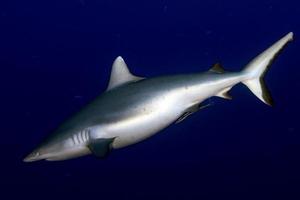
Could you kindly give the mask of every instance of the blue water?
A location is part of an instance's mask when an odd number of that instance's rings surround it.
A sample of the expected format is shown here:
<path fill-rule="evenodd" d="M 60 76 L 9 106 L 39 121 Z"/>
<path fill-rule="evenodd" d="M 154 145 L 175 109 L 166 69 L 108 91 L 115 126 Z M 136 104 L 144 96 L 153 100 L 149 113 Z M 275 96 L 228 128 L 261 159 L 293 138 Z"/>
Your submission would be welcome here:
<path fill-rule="evenodd" d="M 0 183 L 1 199 L 178 199 L 300 199 L 300 133 L 299 120 L 300 62 L 298 36 L 300 37 L 300 4 L 292 0 L 248 0 L 240 1 L 202 0 L 190 0 L 182 1 L 174 0 L 128 1 L 106 0 L 53 0 L 49 1 L 31 0 L 0 1 L 0 10 L 1 122 L 0 148 L 1 152 Z M 91 156 L 60 162 L 47 162 L 23 163 L 22 159 L 28 153 L 47 135 L 65 119 L 103 91 L 107 86 L 111 64 L 114 58 L 119 55 L 123 57 L 134 74 L 148 77 L 171 74 L 206 71 L 216 62 L 222 62 L 226 70 L 240 70 L 251 59 L 281 37 L 291 31 L 295 33 L 295 41 L 289 45 L 275 61 L 266 77 L 266 81 L 271 91 L 276 105 L 272 108 L 263 104 L 245 87 L 240 85 L 233 88 L 230 93 L 233 97 L 232 101 L 215 98 L 210 99 L 215 104 L 191 116 L 183 122 L 170 127 L 148 140 L 124 149 L 115 151 L 105 160 L 99 160 Z"/>

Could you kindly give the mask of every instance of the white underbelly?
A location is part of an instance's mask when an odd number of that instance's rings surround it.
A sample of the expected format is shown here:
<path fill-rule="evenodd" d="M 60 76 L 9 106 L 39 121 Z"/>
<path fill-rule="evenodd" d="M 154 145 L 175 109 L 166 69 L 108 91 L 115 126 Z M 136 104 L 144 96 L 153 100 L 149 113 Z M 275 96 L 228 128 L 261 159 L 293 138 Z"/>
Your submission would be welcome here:
<path fill-rule="evenodd" d="M 168 126 L 177 119 L 181 113 L 172 111 L 173 112 L 158 112 L 154 114 L 137 116 L 114 124 L 106 128 L 108 134 L 116 138 L 112 145 L 115 149 L 124 147 L 141 141 L 148 138 Z"/>
<path fill-rule="evenodd" d="M 125 117 L 121 120 L 102 126 L 102 137 L 109 138 L 115 137 L 112 147 L 116 149 L 124 147 L 141 141 L 148 138 L 161 130 L 165 128 L 175 121 L 182 113 L 184 109 L 183 105 L 179 99 L 174 97 L 172 98 L 161 98 L 155 101 L 150 104 L 146 104 L 138 108 L 138 112 L 132 114 Z"/>

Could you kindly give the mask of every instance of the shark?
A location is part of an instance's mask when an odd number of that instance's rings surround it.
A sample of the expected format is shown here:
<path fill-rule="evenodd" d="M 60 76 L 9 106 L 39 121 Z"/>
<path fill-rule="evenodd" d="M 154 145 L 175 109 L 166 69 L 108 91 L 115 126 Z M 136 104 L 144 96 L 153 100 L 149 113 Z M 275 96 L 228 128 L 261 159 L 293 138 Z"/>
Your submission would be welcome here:
<path fill-rule="evenodd" d="M 54 161 L 58 161 L 70 159 L 92 154 L 100 158 L 106 157 L 112 150 L 122 148 L 142 141 L 152 136 L 172 124 L 181 122 L 190 115 L 207 106 L 202 103 L 207 99 L 215 96 L 227 99 L 232 99 L 228 92 L 235 85 L 241 83 L 247 86 L 254 95 L 264 103 L 271 106 L 274 104 L 269 91 L 266 86 L 263 78 L 272 62 L 281 50 L 285 47 L 288 42 L 293 40 L 293 33 L 290 32 L 276 42 L 248 63 L 241 71 L 235 72 L 225 71 L 220 64 L 213 65 L 208 71 L 197 73 L 169 75 L 147 78 L 133 75 L 128 68 L 123 58 L 119 56 L 114 60 L 107 89 L 79 111 L 64 122 L 51 134 L 47 137 L 28 155 L 24 158 L 23 162 L 31 162 L 41 160 Z"/>

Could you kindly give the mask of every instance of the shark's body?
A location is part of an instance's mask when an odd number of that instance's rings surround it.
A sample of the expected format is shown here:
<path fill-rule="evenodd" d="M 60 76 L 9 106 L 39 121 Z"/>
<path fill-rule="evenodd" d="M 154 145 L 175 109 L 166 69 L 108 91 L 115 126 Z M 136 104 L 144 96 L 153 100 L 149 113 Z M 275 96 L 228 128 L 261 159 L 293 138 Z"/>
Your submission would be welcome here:
<path fill-rule="evenodd" d="M 185 117 L 201 108 L 200 104 L 206 99 L 215 96 L 226 98 L 230 98 L 227 92 L 235 85 L 241 82 L 245 84 L 257 97 L 267 104 L 272 105 L 271 98 L 265 87 L 262 78 L 268 67 L 275 56 L 285 45 L 289 41 L 293 39 L 293 34 L 289 33 L 253 60 L 240 72 L 225 72 L 219 65 L 215 65 L 212 69 L 207 72 L 195 74 L 177 75 L 152 78 L 144 78 L 135 76 L 130 73 L 123 59 L 119 56 L 114 62 L 108 89 L 74 116 L 68 120 L 63 124 L 35 150 L 23 160 L 25 161 L 48 160 L 63 160 L 78 157 L 92 153 L 100 157 L 106 156 L 111 150 L 125 147 L 143 140 L 151 136 L 175 122 L 182 121 Z"/>

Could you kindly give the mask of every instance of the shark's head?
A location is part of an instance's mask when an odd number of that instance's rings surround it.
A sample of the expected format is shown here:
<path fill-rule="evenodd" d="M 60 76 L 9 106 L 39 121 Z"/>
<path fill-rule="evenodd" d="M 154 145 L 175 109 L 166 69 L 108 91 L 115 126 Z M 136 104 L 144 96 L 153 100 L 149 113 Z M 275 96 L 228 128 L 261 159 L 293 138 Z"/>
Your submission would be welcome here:
<path fill-rule="evenodd" d="M 90 150 L 88 149 L 86 144 L 86 140 L 83 141 L 83 136 L 81 137 L 75 137 L 77 132 L 71 133 L 73 132 L 69 132 L 68 137 L 62 137 L 59 135 L 63 135 L 64 132 L 60 133 L 62 134 L 58 134 L 51 137 L 46 138 L 43 143 L 39 146 L 23 159 L 24 162 L 31 162 L 41 160 L 53 161 L 70 159 L 84 155 L 90 154 Z"/>
<path fill-rule="evenodd" d="M 25 162 L 31 162 L 46 159 L 53 157 L 54 155 L 58 155 L 59 153 L 63 152 L 62 145 L 57 143 L 46 143 L 48 144 L 43 144 L 38 147 L 34 150 L 22 160 Z"/>

